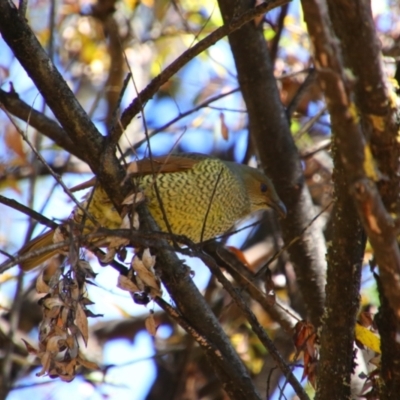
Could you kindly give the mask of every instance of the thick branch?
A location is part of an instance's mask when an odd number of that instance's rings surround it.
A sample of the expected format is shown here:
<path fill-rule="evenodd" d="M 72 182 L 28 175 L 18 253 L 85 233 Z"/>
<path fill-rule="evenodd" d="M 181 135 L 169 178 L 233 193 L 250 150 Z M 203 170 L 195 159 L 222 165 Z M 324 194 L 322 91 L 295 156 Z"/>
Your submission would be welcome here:
<path fill-rule="evenodd" d="M 334 174 L 335 194 L 335 204 L 332 216 L 332 234 L 327 256 L 328 264 L 326 294 L 326 309 L 320 337 L 321 343 L 321 349 L 318 376 L 317 399 L 335 398 L 346 399 L 351 397 L 351 377 L 354 367 L 354 329 L 359 308 L 359 294 L 361 279 L 361 271 L 365 245 L 365 236 L 359 219 L 354 206 L 354 202 L 348 191 L 345 173 L 341 160 L 335 146 L 333 150 L 335 166 Z"/>
<path fill-rule="evenodd" d="M 112 131 L 112 140 L 115 144 L 119 139 L 122 133 L 122 128 L 126 128 L 132 120 L 141 110 L 142 106 L 156 94 L 160 87 L 164 84 L 192 59 L 230 33 L 238 29 L 243 25 L 251 21 L 256 17 L 263 14 L 272 9 L 282 5 L 288 2 L 288 0 L 270 0 L 248 10 L 236 18 L 229 21 L 202 40 L 186 51 L 169 65 L 162 73 L 157 76 L 143 89 L 122 114 L 120 123 L 115 126 Z"/>
<path fill-rule="evenodd" d="M 276 364 L 285 376 L 288 381 L 292 386 L 299 398 L 305 400 L 310 400 L 304 389 L 300 383 L 293 374 L 291 368 L 286 363 L 272 341 L 267 334 L 253 313 L 238 292 L 232 285 L 224 275 L 214 261 L 210 258 L 209 262 L 203 258 L 209 268 L 228 292 L 234 301 L 248 321 L 258 338 L 272 356 Z"/>
<path fill-rule="evenodd" d="M 322 232 L 314 225 L 302 235 L 303 229 L 315 215 L 314 209 L 311 198 L 305 183 L 298 153 L 292 138 L 284 109 L 281 103 L 271 61 L 262 31 L 256 27 L 254 23 L 249 23 L 230 35 L 229 39 L 237 68 L 240 86 L 249 115 L 250 133 L 261 160 L 288 210 L 288 216 L 282 223 L 283 233 L 285 242 L 289 242 L 295 237 L 301 238 L 289 248 L 291 259 L 294 265 L 301 292 L 304 299 L 309 316 L 314 325 L 318 326 L 323 312 L 325 277 L 325 246 Z M 220 0 L 219 4 L 225 23 L 229 23 L 239 10 L 232 8 L 232 3 L 228 0 Z M 239 12 L 243 12 L 251 8 L 252 1 L 241 0 Z"/>
<path fill-rule="evenodd" d="M 78 146 L 75 145 L 68 136 L 66 132 L 61 128 L 59 124 L 42 113 L 34 109 L 22 100 L 20 98 L 17 93 L 9 93 L 0 89 L 0 102 L 8 112 L 24 121 L 52 140 L 58 145 L 65 150 L 81 159 L 82 157 L 81 152 Z"/>
<path fill-rule="evenodd" d="M 400 183 L 399 166 L 400 148 L 397 138 L 399 125 L 396 106 L 391 99 L 387 80 L 384 72 L 381 53 L 381 45 L 376 33 L 375 26 L 371 10 L 370 4 L 362 0 L 349 1 L 345 0 L 327 0 L 333 28 L 336 34 L 341 41 L 341 46 L 346 67 L 351 69 L 356 78 L 354 84 L 355 98 L 358 109 L 361 113 L 371 144 L 371 148 L 380 170 L 386 178 L 379 183 L 379 190 L 385 205 L 390 211 L 399 212 L 399 187 Z"/>
<path fill-rule="evenodd" d="M 351 99 L 350 90 L 351 85 L 346 76 L 340 57 L 340 50 L 335 39 L 329 29 L 330 25 L 325 2 L 313 0 L 303 0 L 302 4 L 304 10 L 305 18 L 315 51 L 315 64 L 318 72 L 321 85 L 325 93 L 332 121 L 332 126 L 336 136 L 336 141 L 351 192 L 356 203 L 356 207 L 375 253 L 382 277 L 382 285 L 396 316 L 400 321 L 400 254 L 397 243 L 394 223 L 386 211 L 373 180 L 378 177 L 374 167 L 370 151 L 365 142 L 354 104 Z"/>
<path fill-rule="evenodd" d="M 363 129 L 370 141 L 371 149 L 380 171 L 385 178 L 377 184 L 384 204 L 389 211 L 398 213 L 399 209 L 400 180 L 399 169 L 400 148 L 398 141 L 398 131 L 399 125 L 396 104 L 391 100 L 395 95 L 390 95 L 388 83 L 384 72 L 381 54 L 381 45 L 377 36 L 370 4 L 361 0 L 350 1 L 342 0 L 327 0 L 330 15 L 334 31 L 340 40 L 346 67 L 351 69 L 356 78 L 354 85 L 356 103 L 364 124 Z M 400 322 L 384 297 L 393 273 L 381 270 L 381 281 L 378 286 L 380 290 L 381 304 L 377 318 L 382 341 L 382 377 L 385 382 L 383 389 L 382 398 L 388 398 L 399 391 L 400 384 L 399 363 L 400 346 L 396 338 L 400 326 Z M 387 256 L 390 257 L 390 248 Z"/>
<path fill-rule="evenodd" d="M 5 0 L 0 2 L 0 31 L 4 39 L 39 90 L 52 111 L 75 145 L 85 150 L 82 154 L 83 160 L 87 162 L 113 201 L 117 206 L 121 203 L 127 192 L 127 188 L 119 186 L 124 177 L 124 172 L 122 167 L 115 156 L 115 150 L 113 145 L 105 146 L 105 141 L 93 124 L 40 44 L 25 20 L 19 13 L 13 3 Z"/>
<path fill-rule="evenodd" d="M 91 167 L 96 165 L 101 155 L 103 144 L 102 137 L 92 123 L 63 78 L 49 58 L 28 25 L 25 19 L 20 16 L 16 7 L 10 1 L 0 1 L 0 30 L 3 37 L 23 67 L 34 82 L 49 106 L 74 143 L 83 146 L 88 145 L 92 150 L 85 159 Z"/>

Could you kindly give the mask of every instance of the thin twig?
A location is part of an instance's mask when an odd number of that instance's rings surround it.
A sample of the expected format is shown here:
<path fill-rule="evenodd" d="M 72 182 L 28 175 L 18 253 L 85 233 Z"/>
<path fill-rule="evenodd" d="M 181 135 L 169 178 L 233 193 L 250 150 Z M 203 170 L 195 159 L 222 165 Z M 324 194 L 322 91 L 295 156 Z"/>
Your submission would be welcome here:
<path fill-rule="evenodd" d="M 107 129 L 112 130 L 118 119 L 118 111 L 120 108 L 121 102 L 126 90 L 130 80 L 132 79 L 132 74 L 133 73 L 129 72 L 124 79 L 117 102 L 117 103 L 114 110 L 112 114 L 111 120 L 110 127 Z"/>
<path fill-rule="evenodd" d="M 270 48 L 270 52 L 271 60 L 275 63 L 278 51 L 279 44 L 282 34 L 284 27 L 284 22 L 288 12 L 289 4 L 286 4 L 281 8 L 280 13 L 278 19 L 278 28 L 276 31 L 275 35 L 272 40 L 272 42 Z"/>
<path fill-rule="evenodd" d="M 270 0 L 259 5 L 253 8 L 219 28 L 191 48 L 185 51 L 181 56 L 176 59 L 163 71 L 148 84 L 146 88 L 142 90 L 129 106 L 125 110 L 122 114 L 121 119 L 121 124 L 122 128 L 126 128 L 129 124 L 134 116 L 139 113 L 143 105 L 157 93 L 160 87 L 164 84 L 182 68 L 186 64 L 195 57 L 227 35 L 238 29 L 245 24 L 251 21 L 256 17 L 265 13 L 272 9 L 287 3 L 289 0 Z M 118 124 L 111 133 L 112 142 L 116 143 L 123 132 Z"/>
<path fill-rule="evenodd" d="M 268 268 L 270 264 L 280 257 L 283 252 L 285 251 L 300 239 L 307 229 L 309 229 L 314 222 L 333 204 L 333 201 L 331 201 L 318 213 L 314 216 L 311 220 L 302 230 L 299 235 L 294 238 L 273 255 L 273 257 L 255 274 L 255 278 L 260 278 L 265 272 Z"/>
<path fill-rule="evenodd" d="M 308 74 L 306 78 L 300 86 L 293 98 L 291 100 L 286 110 L 286 114 L 289 121 L 291 120 L 292 115 L 296 109 L 305 93 L 315 81 L 316 77 L 316 73 L 315 69 L 311 68 L 310 68 Z"/>
<path fill-rule="evenodd" d="M 142 116 L 143 123 L 145 135 L 147 143 L 150 161 L 152 172 L 154 189 L 163 219 L 168 231 L 171 235 L 173 234 L 163 203 L 162 199 L 159 192 L 156 179 L 157 175 L 154 168 L 153 159 L 151 148 L 150 141 L 146 119 L 142 102 L 141 101 L 136 83 L 127 58 L 125 52 L 123 52 L 124 58 L 130 72 L 133 85 L 136 93 L 139 100 L 140 112 Z M 110 134 L 111 142 L 114 137 L 111 130 Z"/>
<path fill-rule="evenodd" d="M 212 206 L 214 197 L 220 180 L 221 176 L 225 169 L 221 168 L 219 173 L 211 195 L 210 200 L 208 203 L 208 204 L 205 216 L 203 223 L 202 228 L 200 239 L 200 244 L 203 240 L 204 234 L 207 221 L 210 210 Z"/>
<path fill-rule="evenodd" d="M 38 158 L 48 170 L 53 177 L 61 186 L 66 194 L 70 195 L 69 196 L 79 209 L 81 209 L 96 226 L 97 222 L 96 219 L 91 215 L 88 212 L 80 203 L 60 178 L 58 174 L 55 173 L 47 162 L 43 157 L 32 144 L 28 138 L 22 130 L 18 126 L 15 122 L 14 119 L 8 111 L 0 104 L 0 108 L 4 111 L 14 126 L 27 144 Z"/>
<path fill-rule="evenodd" d="M 149 133 L 149 138 L 151 138 L 157 134 L 164 131 L 172 125 L 182 119 L 198 111 L 203 108 L 208 107 L 212 103 L 225 97 L 240 91 L 240 88 L 236 88 L 229 91 L 212 97 L 193 108 L 183 113 L 181 113 L 177 116 L 162 126 L 156 129 Z M 148 140 L 145 138 L 136 143 L 132 148 L 137 149 L 141 146 Z M 125 157 L 131 154 L 133 150 L 129 149 L 124 153 Z"/>
<path fill-rule="evenodd" d="M 10 199 L 1 195 L 0 196 L 0 203 L 4 204 L 14 209 L 23 213 L 33 219 L 34 219 L 43 225 L 44 225 L 53 229 L 57 228 L 58 224 L 32 209 L 16 201 L 17 200 Z"/>
<path fill-rule="evenodd" d="M 229 281 L 211 258 L 207 260 L 203 259 L 211 272 L 216 276 L 219 281 L 227 291 L 246 318 L 256 335 L 271 355 L 279 368 L 283 373 L 295 391 L 298 397 L 303 400 L 310 400 L 300 383 L 293 374 L 290 367 L 281 356 L 274 344 L 265 331 L 251 310 L 242 297 Z"/>
<path fill-rule="evenodd" d="M 331 139 L 325 139 L 317 144 L 317 145 L 303 153 L 300 154 L 300 155 L 302 159 L 306 159 L 312 157 L 316 154 L 321 151 L 330 149 L 331 145 Z"/>
<path fill-rule="evenodd" d="M 294 138 L 295 141 L 299 140 L 305 133 L 311 129 L 311 128 L 326 111 L 328 107 L 324 106 L 312 117 L 295 133 Z"/>

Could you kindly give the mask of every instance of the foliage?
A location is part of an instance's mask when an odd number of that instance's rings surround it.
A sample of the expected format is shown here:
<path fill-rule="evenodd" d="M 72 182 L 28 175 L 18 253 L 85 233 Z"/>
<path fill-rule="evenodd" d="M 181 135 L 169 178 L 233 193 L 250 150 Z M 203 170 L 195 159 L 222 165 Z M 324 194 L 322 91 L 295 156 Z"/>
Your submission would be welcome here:
<path fill-rule="evenodd" d="M 1 285 L 0 346 L 2 353 L 1 398 L 19 399 L 29 387 L 38 399 L 48 397 L 48 385 L 62 397 L 88 390 L 94 398 L 121 396 L 140 399 L 255 398 L 307 398 L 300 381 L 305 378 L 314 386 L 316 399 L 364 397 L 370 399 L 394 399 L 400 387 L 400 350 L 395 338 L 400 332 L 399 250 L 396 241 L 399 207 L 397 90 L 399 77 L 398 52 L 399 5 L 390 2 L 372 1 L 372 17 L 365 2 L 359 2 L 360 16 L 347 1 L 273 1 L 269 11 L 240 2 L 234 11 L 227 0 L 213 2 L 142 0 L 81 2 L 68 0 L 19 3 L 11 24 L 1 14 L 14 7 L 5 0 L 0 5 L 0 105 L 0 203 Z M 195 151 L 262 168 L 268 174 L 289 211 L 285 221 L 268 211 L 241 222 L 217 244 L 196 245 L 181 238 L 188 246 L 172 248 L 172 237 L 153 232 L 150 221 L 119 166 L 145 157 Z M 108 195 L 106 207 L 120 212 L 124 222 L 113 231 L 109 225 L 88 233 L 109 241 L 96 243 L 104 252 L 74 232 L 69 213 L 80 203 L 82 192 L 68 189 L 87 180 L 94 173 Z M 46 262 L 44 270 L 22 273 L 12 256 L 33 237 L 68 220 L 71 228 L 57 230 L 57 240 L 46 243 L 59 255 Z M 36 48 L 30 53 L 27 23 L 51 60 L 46 64 Z M 17 21 L 24 36 L 16 41 L 12 25 Z M 74 235 L 80 240 L 77 246 L 64 247 Z M 364 29 L 358 36 L 350 29 Z M 74 96 L 69 97 L 64 79 Z M 17 46 L 28 43 L 23 52 Z"/>

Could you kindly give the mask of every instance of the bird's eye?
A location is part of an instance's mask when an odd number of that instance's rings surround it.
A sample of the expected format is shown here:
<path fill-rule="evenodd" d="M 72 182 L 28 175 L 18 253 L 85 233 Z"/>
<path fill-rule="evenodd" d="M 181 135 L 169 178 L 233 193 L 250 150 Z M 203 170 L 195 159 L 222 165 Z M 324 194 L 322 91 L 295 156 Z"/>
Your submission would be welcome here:
<path fill-rule="evenodd" d="M 260 186 L 261 193 L 262 192 L 264 193 L 267 192 L 268 188 L 266 184 L 265 183 L 261 183 Z"/>

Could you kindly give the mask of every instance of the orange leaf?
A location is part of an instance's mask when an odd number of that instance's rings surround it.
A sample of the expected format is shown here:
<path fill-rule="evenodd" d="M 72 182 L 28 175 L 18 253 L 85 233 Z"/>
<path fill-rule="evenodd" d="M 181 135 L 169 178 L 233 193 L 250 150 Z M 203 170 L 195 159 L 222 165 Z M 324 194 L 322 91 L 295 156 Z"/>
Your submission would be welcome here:
<path fill-rule="evenodd" d="M 22 159 L 26 161 L 25 153 L 23 148 L 23 144 L 22 137 L 14 126 L 8 125 L 5 132 L 5 136 L 4 140 L 7 147 L 10 149 Z"/>
<path fill-rule="evenodd" d="M 154 313 L 151 311 L 149 316 L 147 317 L 145 321 L 145 325 L 146 329 L 151 336 L 155 336 L 157 331 L 157 328 L 156 323 L 154 317 Z"/>
<path fill-rule="evenodd" d="M 24 343 L 28 352 L 31 354 L 37 355 L 38 354 L 38 350 L 27 342 L 26 340 L 22 339 L 22 340 Z"/>
<path fill-rule="evenodd" d="M 227 141 L 229 138 L 229 131 L 227 126 L 225 122 L 225 118 L 223 113 L 221 111 L 220 115 L 221 129 L 221 134 L 224 140 Z"/>
<path fill-rule="evenodd" d="M 249 267 L 249 265 L 245 257 L 243 252 L 239 249 L 235 247 L 231 246 L 227 246 L 227 249 L 237 257 L 245 266 Z"/>
<path fill-rule="evenodd" d="M 311 323 L 305 321 L 301 321 L 296 324 L 295 328 L 294 341 L 295 346 L 298 352 L 303 352 L 303 358 L 304 368 L 302 377 L 302 381 L 307 376 L 309 381 L 315 388 L 315 372 L 317 361 L 317 357 L 316 342 L 317 338 L 314 327 Z"/>

